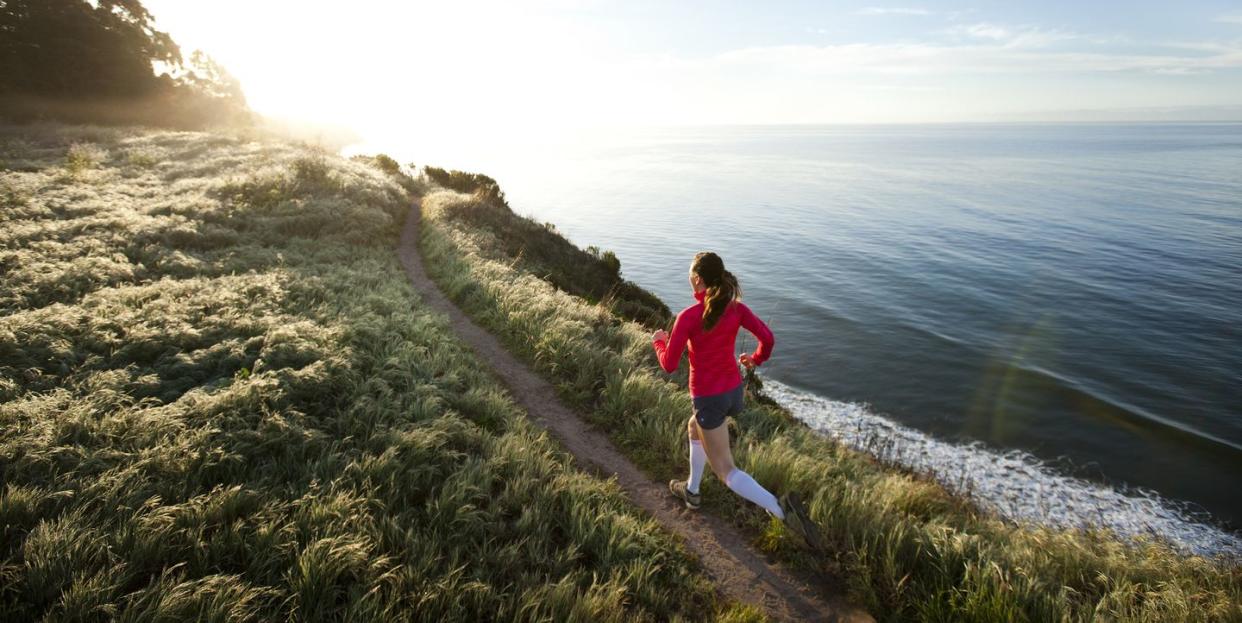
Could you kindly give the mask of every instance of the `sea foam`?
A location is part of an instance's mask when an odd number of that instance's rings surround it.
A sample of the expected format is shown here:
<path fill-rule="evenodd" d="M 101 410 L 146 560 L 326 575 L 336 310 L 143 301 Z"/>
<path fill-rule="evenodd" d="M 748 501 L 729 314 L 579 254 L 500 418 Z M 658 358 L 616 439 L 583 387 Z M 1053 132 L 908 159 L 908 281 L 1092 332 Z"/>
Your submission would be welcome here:
<path fill-rule="evenodd" d="M 1184 506 L 1144 489 L 1125 489 L 1074 477 L 1022 450 L 999 451 L 977 442 L 955 443 L 943 441 L 880 416 L 862 404 L 836 401 L 802 391 L 770 379 L 764 379 L 764 391 L 814 430 L 852 447 L 918 472 L 929 473 L 953 493 L 970 495 L 982 508 L 1021 523 L 1033 523 L 1063 528 L 1105 527 L 1124 537 L 1146 536 L 1160 538 L 1186 553 L 1242 559 L 1242 537 L 1201 521 Z"/>

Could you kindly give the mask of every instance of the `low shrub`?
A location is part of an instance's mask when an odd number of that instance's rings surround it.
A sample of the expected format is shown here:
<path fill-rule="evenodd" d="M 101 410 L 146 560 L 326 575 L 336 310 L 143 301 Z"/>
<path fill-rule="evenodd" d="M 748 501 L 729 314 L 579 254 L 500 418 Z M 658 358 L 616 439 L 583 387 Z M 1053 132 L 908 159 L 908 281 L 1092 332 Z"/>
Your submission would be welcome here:
<path fill-rule="evenodd" d="M 64 162 L 66 170 L 71 174 L 76 174 L 88 169 L 97 168 L 109 157 L 107 151 L 97 145 L 89 143 L 74 143 L 67 149 Z"/>
<path fill-rule="evenodd" d="M 435 218 L 456 222 L 480 235 L 478 243 L 485 246 L 494 255 L 517 263 L 527 272 L 541 276 L 561 290 L 581 297 L 592 303 L 602 302 L 622 318 L 638 322 L 650 328 L 668 328 L 672 321 L 672 314 L 666 305 L 657 297 L 622 278 L 620 261 L 613 252 L 592 248 L 585 251 L 575 246 L 555 231 L 529 218 L 518 216 L 504 204 L 478 192 L 470 195 L 443 191 L 427 195 L 424 209 Z"/>

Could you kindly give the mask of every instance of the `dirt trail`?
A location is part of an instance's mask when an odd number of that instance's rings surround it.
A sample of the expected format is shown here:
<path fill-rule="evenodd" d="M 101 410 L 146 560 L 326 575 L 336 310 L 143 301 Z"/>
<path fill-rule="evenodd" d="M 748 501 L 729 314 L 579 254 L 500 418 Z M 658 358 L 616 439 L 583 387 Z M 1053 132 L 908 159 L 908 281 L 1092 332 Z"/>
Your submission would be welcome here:
<path fill-rule="evenodd" d="M 758 605 L 772 618 L 783 620 L 838 621 L 874 621 L 860 609 L 851 606 L 840 596 L 824 597 L 747 546 L 745 539 L 732 527 L 714 516 L 689 510 L 671 498 L 665 484 L 652 482 L 627 458 L 615 449 L 606 435 L 587 424 L 559 399 L 554 388 L 507 351 L 493 335 L 475 324 L 443 294 L 425 272 L 418 248 L 420 209 L 417 201 L 411 208 L 400 238 L 398 254 L 410 280 L 430 308 L 445 313 L 456 332 L 508 387 L 516 402 L 529 412 L 534 421 L 547 429 L 583 466 L 605 477 L 615 476 L 631 500 L 655 518 L 666 529 L 679 535 L 702 563 L 708 575 L 725 595 L 742 602 Z"/>

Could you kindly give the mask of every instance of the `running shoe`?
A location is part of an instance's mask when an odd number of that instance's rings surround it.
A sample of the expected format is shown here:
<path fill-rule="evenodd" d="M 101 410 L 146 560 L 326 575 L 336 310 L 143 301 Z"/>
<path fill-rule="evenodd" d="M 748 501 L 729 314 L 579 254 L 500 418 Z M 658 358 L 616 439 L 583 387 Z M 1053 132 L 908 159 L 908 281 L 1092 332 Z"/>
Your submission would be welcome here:
<path fill-rule="evenodd" d="M 684 501 L 687 508 L 696 509 L 700 508 L 701 499 L 701 495 L 689 492 L 685 481 L 677 480 L 671 480 L 669 483 L 669 489 L 674 496 Z"/>
<path fill-rule="evenodd" d="M 797 492 L 791 491 L 786 494 L 781 501 L 782 510 L 785 514 L 784 523 L 787 528 L 805 542 L 812 550 L 819 551 L 823 549 L 822 543 L 817 525 L 811 520 L 810 515 Z"/>

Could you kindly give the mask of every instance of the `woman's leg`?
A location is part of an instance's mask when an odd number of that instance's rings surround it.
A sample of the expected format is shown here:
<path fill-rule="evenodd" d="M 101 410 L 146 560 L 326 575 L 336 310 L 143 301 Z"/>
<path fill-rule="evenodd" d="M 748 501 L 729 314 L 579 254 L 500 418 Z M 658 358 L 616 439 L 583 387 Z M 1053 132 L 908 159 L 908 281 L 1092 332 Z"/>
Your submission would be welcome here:
<path fill-rule="evenodd" d="M 687 424 L 689 444 L 689 454 L 690 474 L 686 486 L 687 490 L 693 494 L 698 494 L 704 469 L 707 462 L 707 458 L 695 418 L 691 415 Z"/>
<path fill-rule="evenodd" d="M 695 422 L 696 427 L 705 447 L 707 457 L 715 474 L 733 491 L 744 498 L 764 508 L 779 519 L 784 519 L 784 513 L 776 497 L 756 482 L 751 476 L 734 465 L 729 444 L 729 434 L 726 422 L 712 429 L 704 430 Z"/>
<path fill-rule="evenodd" d="M 726 475 L 734 468 L 733 460 L 729 446 L 729 436 L 726 422 L 715 428 L 705 431 L 692 417 L 691 422 L 703 444 L 708 461 L 713 471 L 723 483 Z"/>

